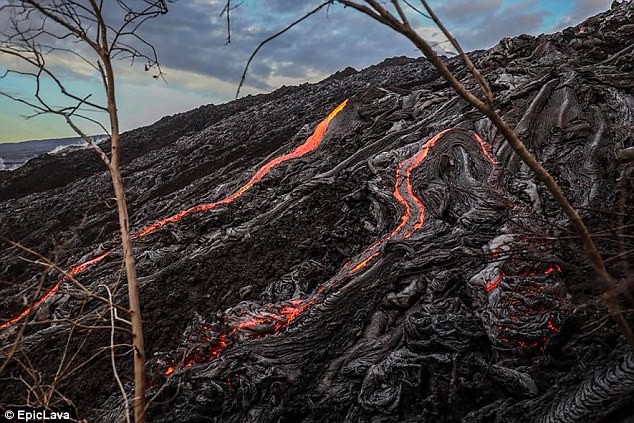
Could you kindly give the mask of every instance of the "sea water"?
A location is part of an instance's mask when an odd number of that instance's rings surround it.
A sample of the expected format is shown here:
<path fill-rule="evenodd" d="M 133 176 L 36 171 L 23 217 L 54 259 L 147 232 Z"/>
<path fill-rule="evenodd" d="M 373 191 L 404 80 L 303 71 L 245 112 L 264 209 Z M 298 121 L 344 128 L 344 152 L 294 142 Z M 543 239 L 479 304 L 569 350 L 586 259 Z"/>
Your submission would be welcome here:
<path fill-rule="evenodd" d="M 71 150 L 86 148 L 88 144 L 80 138 L 66 138 L 62 139 L 38 140 L 13 143 L 0 143 L 0 170 L 14 170 L 25 164 L 28 160 L 44 154 L 49 154 L 53 155 L 62 154 Z M 105 136 L 95 136 L 97 142 L 103 140 Z"/>

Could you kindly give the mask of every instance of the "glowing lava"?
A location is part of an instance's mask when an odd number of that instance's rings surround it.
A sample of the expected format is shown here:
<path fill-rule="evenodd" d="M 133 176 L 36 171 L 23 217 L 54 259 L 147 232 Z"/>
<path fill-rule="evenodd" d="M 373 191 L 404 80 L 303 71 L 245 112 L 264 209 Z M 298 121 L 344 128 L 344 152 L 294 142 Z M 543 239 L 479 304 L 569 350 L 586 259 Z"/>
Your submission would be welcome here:
<path fill-rule="evenodd" d="M 250 189 L 266 175 L 277 166 L 289 160 L 301 157 L 315 150 L 320 144 L 331 120 L 347 105 L 347 99 L 336 108 L 322 121 L 318 125 L 311 136 L 301 145 L 297 147 L 291 152 L 282 156 L 273 159 L 260 168 L 256 172 L 247 183 L 242 186 L 235 192 L 229 196 L 216 202 L 201 204 L 187 209 L 139 230 L 132 238 L 137 239 L 155 231 L 168 223 L 174 223 L 192 214 L 213 209 L 221 205 L 230 204 Z"/>
<path fill-rule="evenodd" d="M 484 290 L 494 299 L 495 307 L 507 313 L 505 317 L 498 320 L 496 333 L 492 336 L 503 342 L 505 348 L 512 347 L 516 352 L 521 354 L 526 350 L 542 351 L 550 335 L 558 331 L 557 322 L 560 318 L 556 307 L 554 314 L 548 312 L 546 307 L 542 301 L 544 297 L 543 291 L 545 286 L 540 283 L 536 284 L 529 279 L 534 277 L 543 278 L 555 272 L 560 272 L 561 268 L 556 264 L 549 264 L 545 270 L 530 266 L 524 265 L 520 268 L 510 272 L 512 276 L 497 267 L 498 276 L 490 280 L 486 280 Z M 543 323 L 545 314 L 549 313 L 544 327 L 537 334 L 533 333 L 526 334 L 517 323 L 526 321 L 533 322 L 538 321 Z M 505 280 L 509 284 L 506 290 L 502 289 L 498 290 L 500 283 Z M 514 256 L 510 255 L 506 264 L 514 263 Z"/>
<path fill-rule="evenodd" d="M 440 132 L 426 142 L 413 157 L 401 161 L 397 167 L 393 195 L 397 202 L 404 208 L 404 212 L 397 227 L 389 234 L 380 239 L 365 250 L 360 256 L 344 265 L 344 269 L 351 268 L 350 273 L 356 272 L 366 267 L 374 258 L 379 256 L 381 248 L 388 240 L 397 239 L 406 239 L 410 237 L 424 225 L 426 215 L 424 203 L 414 194 L 411 178 L 412 173 L 424 160 L 433 146 L 448 132 L 453 129 L 447 129 Z M 478 143 L 484 155 L 493 164 L 497 163 L 489 152 L 489 147 L 477 133 L 473 133 L 474 138 Z"/>
<path fill-rule="evenodd" d="M 380 251 L 376 251 L 368 257 L 364 259 L 353 267 L 350 271 L 351 274 L 363 269 L 364 268 L 368 265 L 371 260 L 380 255 Z"/>
<path fill-rule="evenodd" d="M 489 292 L 493 290 L 498 287 L 499 284 L 502 280 L 504 275 L 503 272 L 493 280 L 488 282 L 485 287 L 486 292 Z"/>
<path fill-rule="evenodd" d="M 71 268 L 66 275 L 56 282 L 54 286 L 47 291 L 44 295 L 37 300 L 28 308 L 16 316 L 1 324 L 0 325 L 0 330 L 4 329 L 14 324 L 22 319 L 39 306 L 55 294 L 60 288 L 61 284 L 69 280 L 77 274 L 83 271 L 87 268 L 101 261 L 110 255 L 113 250 L 107 250 L 106 252 L 86 262 Z"/>
<path fill-rule="evenodd" d="M 301 157 L 313 151 L 319 147 L 331 120 L 346 106 L 348 98 L 340 104 L 323 120 L 319 123 L 310 137 L 302 144 L 289 153 L 275 158 L 265 164 L 253 175 L 249 181 L 232 194 L 225 198 L 216 202 L 201 204 L 187 209 L 141 229 L 132 235 L 133 240 L 143 237 L 157 230 L 167 224 L 177 222 L 193 214 L 210 210 L 222 205 L 230 204 L 250 189 L 272 170 L 286 161 Z M 7 328 L 24 318 L 40 305 L 54 295 L 65 281 L 109 256 L 114 248 L 98 256 L 81 264 L 72 267 L 68 274 L 56 282 L 55 285 L 29 307 L 19 314 L 0 324 L 0 330 Z"/>

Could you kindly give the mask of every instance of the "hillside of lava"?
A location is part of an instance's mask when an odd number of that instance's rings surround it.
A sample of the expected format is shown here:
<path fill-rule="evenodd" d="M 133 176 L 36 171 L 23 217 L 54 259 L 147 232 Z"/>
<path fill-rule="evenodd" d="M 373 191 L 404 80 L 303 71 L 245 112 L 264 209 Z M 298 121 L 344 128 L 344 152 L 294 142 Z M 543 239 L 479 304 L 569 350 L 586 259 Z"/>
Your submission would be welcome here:
<path fill-rule="evenodd" d="M 149 388 L 149 422 L 367 423 L 392 422 L 632 422 L 634 417 L 634 356 L 604 307 L 603 293 L 576 234 L 547 191 L 486 119 L 455 95 L 425 59 L 392 58 L 361 71 L 348 68 L 322 81 L 180 113 L 124 135 L 123 168 L 140 283 Z M 111 297 L 124 308 L 127 303 L 116 212 L 109 175 L 93 151 L 85 150 L 34 159 L 18 170 L 0 173 L 0 234 L 42 255 L 38 257 L 7 242 L 0 244 L 0 365 L 11 355 L 0 375 L 0 408 L 23 404 L 71 405 L 82 418 L 98 422 L 125 422 L 123 391 L 133 395 L 129 328 L 96 297 Z M 559 183 L 587 223 L 619 288 L 619 300 L 630 323 L 634 323 L 632 258 L 634 215 L 634 3 L 626 0 L 576 26 L 555 34 L 504 39 L 490 50 L 470 53 L 493 87 L 498 111 Z M 458 59 L 448 58 L 451 69 L 470 87 L 477 86 Z M 122 383 L 121 389 L 113 376 L 113 361 Z"/>

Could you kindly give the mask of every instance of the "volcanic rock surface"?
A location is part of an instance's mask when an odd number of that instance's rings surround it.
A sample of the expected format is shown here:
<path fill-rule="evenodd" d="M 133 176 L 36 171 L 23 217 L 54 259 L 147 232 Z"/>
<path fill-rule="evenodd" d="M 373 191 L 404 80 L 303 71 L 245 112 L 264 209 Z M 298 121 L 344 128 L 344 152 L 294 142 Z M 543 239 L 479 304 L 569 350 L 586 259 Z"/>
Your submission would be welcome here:
<path fill-rule="evenodd" d="M 546 191 L 485 118 L 460 99 L 424 59 L 394 58 L 359 72 L 348 68 L 317 84 L 306 84 L 176 115 L 124 135 L 125 178 L 139 274 L 150 391 L 149 421 L 166 422 L 627 422 L 634 416 L 634 357 L 603 307 L 599 285 L 574 231 Z M 611 10 L 557 34 L 504 39 L 491 50 L 471 53 L 493 87 L 499 111 L 556 179 L 590 226 L 614 277 L 621 282 L 622 304 L 632 312 L 631 242 L 633 181 L 634 53 L 634 3 L 614 3 Z M 125 404 L 112 372 L 111 350 L 125 391 L 132 394 L 129 334 L 120 319 L 111 333 L 112 312 L 69 278 L 32 261 L 41 259 L 5 242 L 0 251 L 0 359 L 14 354 L 0 378 L 0 404 L 70 404 L 91 421 L 124 422 Z M 110 177 L 92 151 L 37 159 L 13 172 L 0 172 L 0 234 L 35 251 L 67 271 L 91 293 L 127 304 Z M 449 65 L 470 88 L 476 84 L 455 57 Z"/>

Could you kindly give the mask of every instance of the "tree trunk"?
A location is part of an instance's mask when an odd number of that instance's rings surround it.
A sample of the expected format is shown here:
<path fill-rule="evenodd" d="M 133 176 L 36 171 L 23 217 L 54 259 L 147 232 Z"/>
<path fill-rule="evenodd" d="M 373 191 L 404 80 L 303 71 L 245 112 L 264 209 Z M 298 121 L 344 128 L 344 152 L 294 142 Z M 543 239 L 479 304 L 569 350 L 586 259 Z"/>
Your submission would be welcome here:
<path fill-rule="evenodd" d="M 129 223 L 126 199 L 120 168 L 120 134 L 116 103 L 113 67 L 109 57 L 103 57 L 107 84 L 108 111 L 110 116 L 111 132 L 111 155 L 109 168 L 113 183 L 117 204 L 124 260 L 126 271 L 129 299 L 130 317 L 132 327 L 132 342 L 134 349 L 134 369 L 135 391 L 134 405 L 135 423 L 141 423 L 145 422 L 145 355 L 138 284 L 135 261 L 132 248 L 132 243 L 129 230 Z"/>

